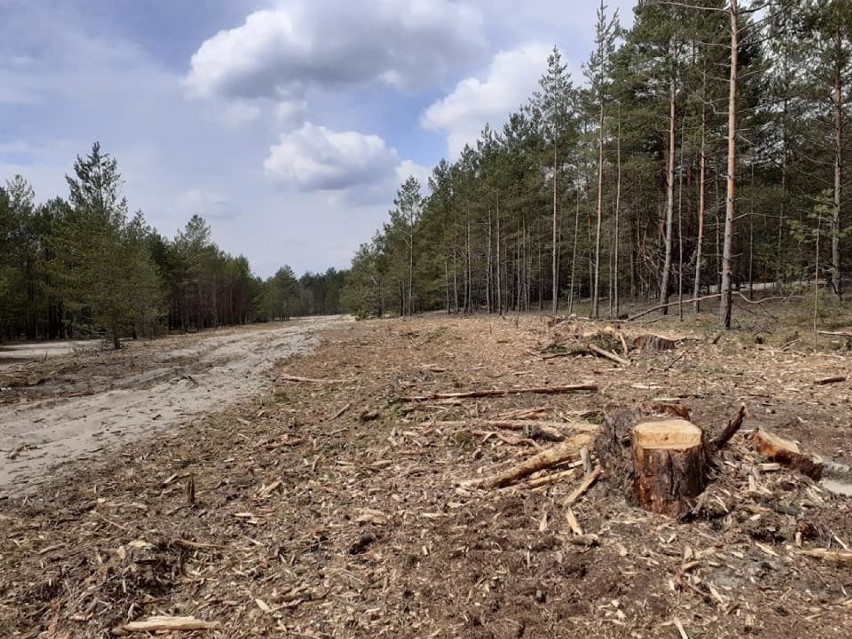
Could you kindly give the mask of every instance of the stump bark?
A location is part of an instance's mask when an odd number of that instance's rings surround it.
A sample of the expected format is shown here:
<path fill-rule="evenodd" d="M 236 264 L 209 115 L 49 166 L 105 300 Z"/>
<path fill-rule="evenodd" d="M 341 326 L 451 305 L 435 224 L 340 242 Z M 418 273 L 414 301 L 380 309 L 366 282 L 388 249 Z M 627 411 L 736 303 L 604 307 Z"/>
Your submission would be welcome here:
<path fill-rule="evenodd" d="M 647 510 L 677 518 L 691 508 L 693 499 L 705 489 L 707 482 L 707 449 L 702 430 L 691 422 L 681 419 L 666 419 L 640 423 L 633 430 L 634 461 L 634 487 L 637 500 L 640 506 Z"/>

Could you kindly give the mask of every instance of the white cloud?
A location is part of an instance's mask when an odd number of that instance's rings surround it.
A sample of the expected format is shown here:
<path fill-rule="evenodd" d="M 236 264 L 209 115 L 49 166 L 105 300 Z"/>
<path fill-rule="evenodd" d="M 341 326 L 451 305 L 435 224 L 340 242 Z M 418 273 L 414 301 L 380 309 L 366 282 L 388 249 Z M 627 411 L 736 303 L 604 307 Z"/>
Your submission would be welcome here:
<path fill-rule="evenodd" d="M 295 0 L 249 14 L 243 26 L 219 32 L 204 42 L 193 56 L 186 84 L 195 95 L 204 96 L 281 99 L 302 98 L 307 85 L 340 86 L 377 82 L 403 89 L 426 86 L 444 77 L 446 73 L 482 50 L 485 45 L 480 12 L 472 5 L 451 0 L 377 0 L 366 3 L 344 3 L 334 0 Z"/>
<path fill-rule="evenodd" d="M 297 101 L 285 101 L 278 103 L 275 109 L 275 113 L 278 123 L 284 131 L 290 131 L 304 125 L 307 112 L 307 104 L 305 100 L 299 100 Z"/>
<path fill-rule="evenodd" d="M 194 188 L 180 194 L 177 198 L 177 210 L 188 220 L 192 215 L 199 214 L 207 220 L 229 219 L 237 216 L 237 212 L 233 209 L 225 197 L 215 190 L 207 188 Z"/>
<path fill-rule="evenodd" d="M 401 183 L 411 176 L 415 177 L 419 182 L 421 186 L 425 190 L 428 184 L 428 179 L 432 173 L 429 168 L 410 160 L 403 160 L 396 169 L 396 176 L 399 182 Z"/>
<path fill-rule="evenodd" d="M 342 190 L 379 181 L 392 172 L 399 161 L 395 150 L 387 146 L 381 137 L 374 135 L 365 135 L 354 131 L 336 132 L 307 122 L 300 128 L 290 133 L 281 134 L 279 143 L 271 147 L 269 155 L 264 163 L 264 168 L 268 176 L 282 181 L 296 184 L 304 191 L 333 190 Z"/>
<path fill-rule="evenodd" d="M 472 77 L 460 81 L 452 93 L 430 106 L 421 116 L 421 124 L 425 129 L 447 131 L 450 157 L 457 157 L 465 144 L 474 142 L 487 122 L 495 129 L 501 128 L 509 114 L 526 102 L 538 86 L 538 80 L 546 69 L 547 58 L 553 47 L 534 43 L 511 50 L 499 52 L 494 57 L 483 79 Z"/>
<path fill-rule="evenodd" d="M 224 123 L 230 126 L 239 126 L 257 120 L 261 115 L 261 110 L 259 105 L 245 100 L 235 100 L 227 104 L 223 109 L 222 119 Z"/>

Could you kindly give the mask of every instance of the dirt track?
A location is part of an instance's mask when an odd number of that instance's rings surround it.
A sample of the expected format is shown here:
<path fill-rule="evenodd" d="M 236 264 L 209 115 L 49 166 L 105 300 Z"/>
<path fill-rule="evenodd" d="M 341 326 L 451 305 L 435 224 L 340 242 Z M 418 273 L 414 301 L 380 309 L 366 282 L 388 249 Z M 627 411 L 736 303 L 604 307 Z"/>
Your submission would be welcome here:
<path fill-rule="evenodd" d="M 51 477 L 48 471 L 58 465 L 89 459 L 118 444 L 138 440 L 197 415 L 222 408 L 237 401 L 247 399 L 270 386 L 269 372 L 276 360 L 303 353 L 316 345 L 314 333 L 345 321 L 338 317 L 314 319 L 259 328 L 233 329 L 175 337 L 151 343 L 133 343 L 120 353 L 96 350 L 76 348 L 64 353 L 54 345 L 29 350 L 41 361 L 27 365 L 20 364 L 26 353 L 15 349 L 16 363 L 0 370 L 0 444 L 0 495 L 27 492 Z M 75 373 L 86 370 L 82 377 Z"/>

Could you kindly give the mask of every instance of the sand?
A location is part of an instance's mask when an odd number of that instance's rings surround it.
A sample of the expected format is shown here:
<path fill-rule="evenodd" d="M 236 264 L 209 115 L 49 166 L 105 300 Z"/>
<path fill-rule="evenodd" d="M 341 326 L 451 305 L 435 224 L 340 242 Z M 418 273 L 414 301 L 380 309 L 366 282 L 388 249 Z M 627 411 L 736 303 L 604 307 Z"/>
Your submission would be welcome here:
<path fill-rule="evenodd" d="M 290 356 L 307 353 L 317 345 L 316 332 L 350 320 L 343 317 L 326 317 L 253 328 L 229 329 L 150 342 L 145 353 L 145 366 L 120 367 L 117 375 L 82 396 L 70 397 L 59 388 L 54 397 L 27 402 L 0 405 L 0 496 L 26 493 L 48 480 L 58 466 L 84 462 L 128 442 L 143 439 L 159 431 L 185 423 L 195 416 L 218 410 L 268 390 L 271 385 L 270 373 L 275 362 Z M 38 344 L 15 350 L 22 360 L 25 352 L 31 357 L 83 358 L 82 345 Z"/>

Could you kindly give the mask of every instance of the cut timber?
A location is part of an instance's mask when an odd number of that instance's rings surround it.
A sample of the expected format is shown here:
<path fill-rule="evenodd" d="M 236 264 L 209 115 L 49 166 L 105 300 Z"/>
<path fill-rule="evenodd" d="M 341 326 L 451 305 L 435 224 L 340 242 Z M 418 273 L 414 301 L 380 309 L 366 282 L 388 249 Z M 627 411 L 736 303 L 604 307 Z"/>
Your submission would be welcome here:
<path fill-rule="evenodd" d="M 779 462 L 800 472 L 815 480 L 819 480 L 823 472 L 823 463 L 816 458 L 801 451 L 797 443 L 779 436 L 765 429 L 758 428 L 753 431 L 749 438 L 749 444 L 751 448 L 771 461 Z"/>
<path fill-rule="evenodd" d="M 580 433 L 564 441 L 531 457 L 523 462 L 496 474 L 488 477 L 461 482 L 461 486 L 470 487 L 493 488 L 501 487 L 528 476 L 538 471 L 570 461 L 578 460 L 580 456 L 580 448 L 589 445 L 592 439 L 590 435 L 585 433 Z"/>
<path fill-rule="evenodd" d="M 402 401 L 414 402 L 449 399 L 500 397 L 517 394 L 561 394 L 575 392 L 596 392 L 600 389 L 594 384 L 579 384 L 575 385 L 513 388 L 509 389 L 492 389 L 473 391 L 438 393 L 417 396 L 403 397 Z"/>
<path fill-rule="evenodd" d="M 676 517 L 691 509 L 691 500 L 696 497 L 704 490 L 707 480 L 707 453 L 702 430 L 690 422 L 679 418 L 639 423 L 633 430 L 634 459 L 634 486 L 639 505 L 649 511 Z"/>

